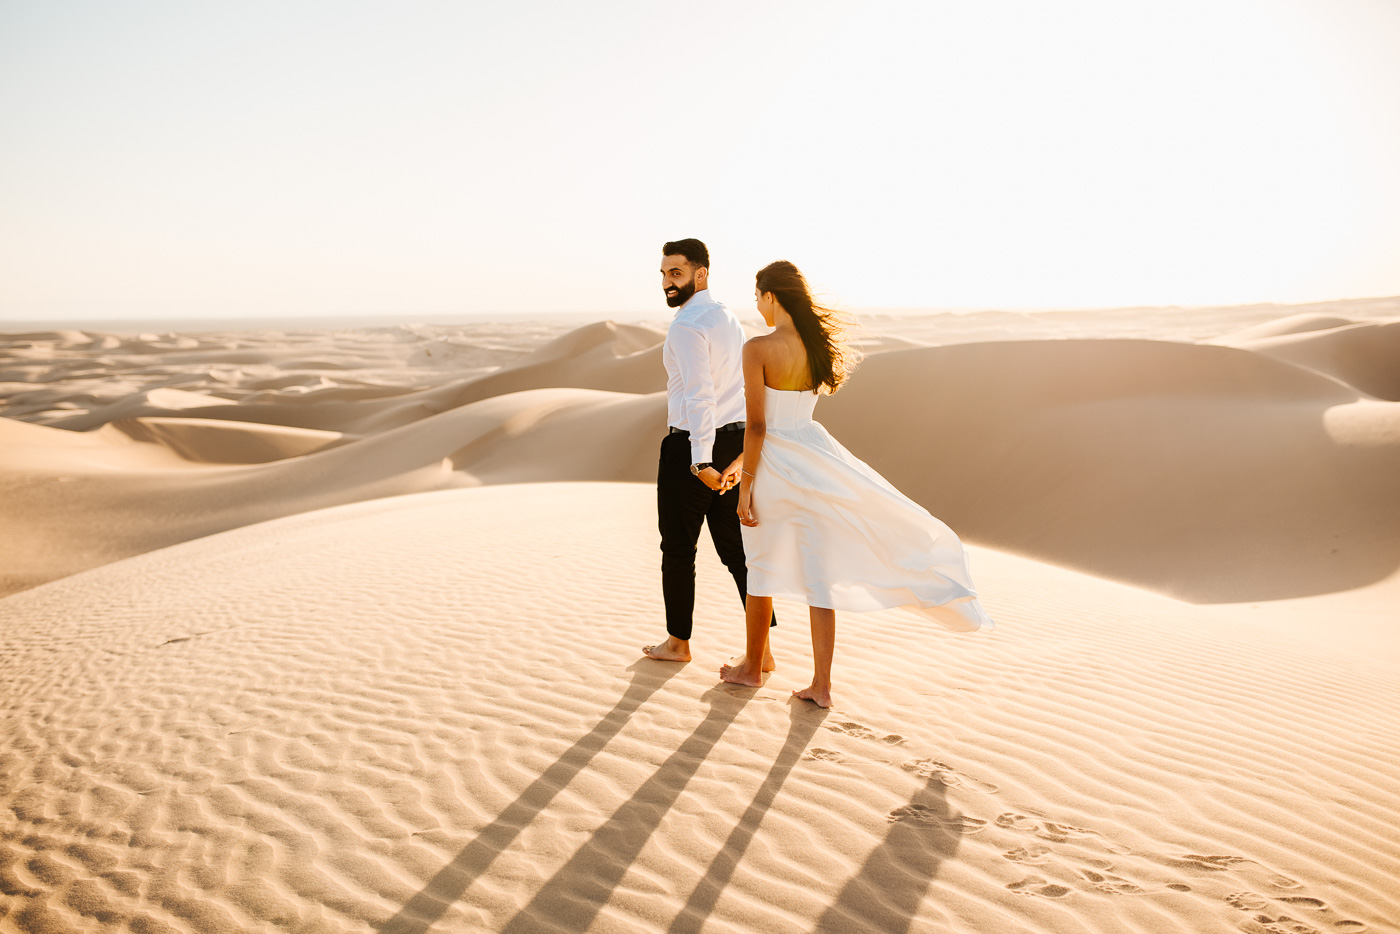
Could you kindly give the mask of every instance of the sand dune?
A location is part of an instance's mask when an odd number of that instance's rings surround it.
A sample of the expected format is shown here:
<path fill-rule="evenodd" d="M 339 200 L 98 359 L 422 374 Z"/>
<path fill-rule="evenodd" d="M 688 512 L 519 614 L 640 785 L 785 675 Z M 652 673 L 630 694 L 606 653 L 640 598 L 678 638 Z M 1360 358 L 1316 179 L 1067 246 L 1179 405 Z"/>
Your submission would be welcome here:
<path fill-rule="evenodd" d="M 230 465 L 225 452 L 238 425 L 161 421 L 145 430 L 107 426 L 99 437 L 0 419 L 0 492 L 9 507 L 0 514 L 0 539 L 26 543 L 0 570 L 0 589 L 10 592 L 119 558 L 268 519 L 366 499 L 491 482 L 525 482 L 556 479 L 641 480 L 654 475 L 655 439 L 664 429 L 665 398 L 566 390 L 539 390 L 488 399 L 349 443 L 334 444 L 326 432 L 285 434 L 290 429 L 246 428 L 242 440 L 270 447 L 320 441 L 320 448 L 308 454 L 265 463 Z M 145 433 L 153 443 L 136 444 L 131 437 Z"/>
<path fill-rule="evenodd" d="M 1400 407 L 1356 386 L 1400 369 L 1381 365 L 1400 321 L 1332 327 L 1310 319 L 1274 325 L 1296 334 L 1245 340 L 1338 339 L 1351 349 L 1350 364 L 1327 374 L 1256 349 L 1144 340 L 1002 341 L 871 353 L 846 390 L 819 405 L 819 417 L 849 448 L 973 540 L 1197 601 L 1234 602 L 1300 597 L 1365 586 L 1394 577 L 1400 557 L 1392 516 L 1400 500 Z M 436 385 L 379 386 L 366 398 L 349 398 L 363 386 L 221 398 L 187 389 L 148 389 L 49 421 L 48 429 L 106 426 L 179 455 L 186 464 L 245 466 L 172 474 L 170 458 L 156 458 L 157 474 L 128 473 L 97 463 L 53 488 L 57 468 L 31 456 L 21 468 L 0 452 L 0 470 L 13 475 L 0 531 L 44 544 L 4 572 L 6 589 L 17 589 L 105 561 L 244 524 L 363 498 L 484 483 L 650 478 L 665 417 L 658 330 L 604 323 L 577 329 L 476 378 L 445 371 Z"/>
<path fill-rule="evenodd" d="M 148 374 L 149 367 L 119 369 L 121 390 L 112 399 L 76 392 L 62 382 L 57 389 L 21 392 L 11 401 L 9 414 L 59 428 L 84 432 L 119 419 L 179 416 L 243 421 L 363 435 L 392 429 L 462 405 L 503 394 L 537 388 L 571 387 L 647 393 L 665 388 L 659 349 L 665 334 L 647 328 L 603 322 L 572 331 L 523 357 L 512 351 L 505 366 L 489 367 L 494 372 L 464 376 L 456 369 L 417 371 L 405 365 L 391 385 L 352 385 L 351 375 L 366 368 L 378 376 L 383 362 L 374 352 L 353 367 L 350 350 L 343 351 L 334 374 L 314 370 L 285 373 L 278 366 L 278 377 L 254 379 L 243 369 L 234 377 L 220 369 L 183 370 L 184 375 L 208 387 L 206 394 L 167 388 L 133 391 L 133 378 Z M 256 352 L 224 352 L 223 363 L 257 362 L 267 367 L 273 355 L 263 349 Z M 281 360 L 281 364 L 298 367 L 321 361 Z M 408 355 L 411 360 L 434 348 L 433 342 Z M 179 359 L 162 369 L 162 376 L 183 366 Z"/>
<path fill-rule="evenodd" d="M 1400 321 L 1360 321 L 1338 317 L 1296 316 L 1302 320 L 1285 319 L 1272 328 L 1265 325 L 1217 338 L 1215 343 L 1247 349 L 1330 375 L 1378 399 L 1400 402 Z"/>
<path fill-rule="evenodd" d="M 152 417 L 120 420 L 109 423 L 112 427 L 136 441 L 161 445 L 188 461 L 224 464 L 265 463 L 310 454 L 353 438 L 342 433 L 293 428 L 272 424 L 238 423 L 209 419 Z"/>
<path fill-rule="evenodd" d="M 1338 315 L 1312 312 L 1290 315 L 1229 332 L 1205 342 L 1237 347 L 1243 342 L 1267 338 L 1326 330 L 1354 325 L 1358 320 Z"/>
<path fill-rule="evenodd" d="M 569 332 L 528 353 L 509 346 L 490 375 L 466 378 L 449 366 L 427 387 L 407 368 L 396 385 L 340 386 L 319 373 L 285 374 L 283 390 L 269 393 L 248 367 L 335 362 L 342 372 L 379 374 L 389 350 L 404 360 L 441 346 L 443 339 L 376 341 L 362 334 L 343 341 L 314 335 L 280 350 L 275 339 L 202 337 L 199 360 L 192 360 L 189 340 L 101 339 L 82 333 L 33 333 L 13 337 L 2 377 L 29 376 L 6 410 L 40 424 L 0 420 L 0 486 L 9 507 L 0 516 L 0 535 L 28 546 L 0 568 L 0 593 L 10 592 L 102 563 L 249 523 L 361 499 L 490 482 L 638 479 L 654 476 L 655 440 L 664 430 L 664 398 L 630 394 L 664 388 L 659 331 L 605 322 Z M 182 370 L 204 389 L 142 388 L 141 375 L 156 369 L 165 377 Z M 630 393 L 621 397 L 585 391 L 590 385 Z M 107 376 L 73 381 L 74 373 L 106 372 Z M 222 368 L 230 363 L 243 368 L 235 378 Z M 153 354 L 166 344 L 176 353 Z M 309 378 L 328 386 L 308 389 Z M 86 348 L 95 358 L 74 358 Z"/>
<path fill-rule="evenodd" d="M 1395 507 L 1400 505 L 1400 405 L 1366 401 L 1354 387 L 1260 354 L 1230 348 L 1147 341 L 1047 341 L 971 344 L 915 350 L 870 358 L 843 392 L 819 404 L 819 417 L 848 447 L 970 539 L 1207 603 L 1270 599 L 1347 589 L 1384 579 L 1400 568 L 1400 539 L 1395 536 Z"/>
<path fill-rule="evenodd" d="M 827 713 L 786 699 L 811 664 L 797 610 L 779 606 L 778 672 L 758 691 L 719 684 L 713 671 L 740 639 L 739 606 L 714 556 L 701 556 L 696 663 L 680 667 L 638 659 L 635 647 L 660 631 L 651 488 L 641 484 L 542 484 L 437 492 L 345 506 L 227 532 L 125 560 L 0 600 L 0 691 L 9 735 L 0 757 L 0 882 L 7 928 L 31 931 L 628 931 L 1023 932 L 1388 931 L 1400 913 L 1400 787 L 1393 657 L 1343 653 L 1149 594 L 978 548 L 972 565 L 998 631 L 968 638 L 932 631 L 899 611 L 843 617 L 837 666 L 838 708 Z"/>

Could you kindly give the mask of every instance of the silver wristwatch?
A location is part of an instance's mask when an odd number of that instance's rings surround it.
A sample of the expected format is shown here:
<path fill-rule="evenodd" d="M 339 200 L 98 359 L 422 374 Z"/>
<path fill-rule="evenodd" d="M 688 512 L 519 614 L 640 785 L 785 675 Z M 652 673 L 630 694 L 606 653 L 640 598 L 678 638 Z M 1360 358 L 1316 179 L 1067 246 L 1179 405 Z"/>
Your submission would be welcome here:
<path fill-rule="evenodd" d="M 714 465 L 710 462 L 699 462 L 701 463 L 692 464 L 690 470 L 692 474 L 698 477 L 699 473 L 706 469 L 710 468 Z"/>

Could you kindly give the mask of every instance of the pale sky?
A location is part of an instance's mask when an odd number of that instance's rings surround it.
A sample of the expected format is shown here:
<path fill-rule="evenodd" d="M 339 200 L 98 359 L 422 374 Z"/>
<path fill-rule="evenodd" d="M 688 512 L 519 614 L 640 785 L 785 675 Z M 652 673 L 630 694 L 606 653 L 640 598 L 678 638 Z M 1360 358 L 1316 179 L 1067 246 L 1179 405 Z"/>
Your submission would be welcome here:
<path fill-rule="evenodd" d="M 753 272 L 772 259 L 789 258 L 847 307 L 1044 308 L 1292 302 L 1400 294 L 1400 3 L 1395 0 L 918 0 L 914 2 L 464 2 L 0 0 L 0 320 L 578 312 L 664 311 L 657 268 L 662 241 L 694 235 L 713 252 L 712 291 L 741 310 L 750 307 Z"/>

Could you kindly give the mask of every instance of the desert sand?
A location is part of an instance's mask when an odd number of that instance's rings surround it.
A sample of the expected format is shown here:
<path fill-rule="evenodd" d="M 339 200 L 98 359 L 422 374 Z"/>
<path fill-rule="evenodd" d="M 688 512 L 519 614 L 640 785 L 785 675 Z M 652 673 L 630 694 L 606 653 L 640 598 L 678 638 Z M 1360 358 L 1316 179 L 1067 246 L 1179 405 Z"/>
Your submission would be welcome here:
<path fill-rule="evenodd" d="M 715 669 L 742 646 L 742 614 L 731 583 L 702 536 L 694 662 L 679 666 L 639 657 L 662 631 L 653 478 L 665 410 L 660 326 L 653 323 L 126 333 L 92 329 L 9 332 L 0 346 L 0 724 L 0 931 L 1173 932 L 1400 931 L 1400 299 L 1315 306 L 1048 315 L 869 316 L 862 368 L 816 415 L 852 450 L 951 525 L 971 547 L 973 572 L 995 632 L 951 635 L 899 610 L 839 617 L 833 710 L 790 699 L 811 669 L 803 608 L 779 602 L 778 669 L 759 690 L 721 684 Z"/>

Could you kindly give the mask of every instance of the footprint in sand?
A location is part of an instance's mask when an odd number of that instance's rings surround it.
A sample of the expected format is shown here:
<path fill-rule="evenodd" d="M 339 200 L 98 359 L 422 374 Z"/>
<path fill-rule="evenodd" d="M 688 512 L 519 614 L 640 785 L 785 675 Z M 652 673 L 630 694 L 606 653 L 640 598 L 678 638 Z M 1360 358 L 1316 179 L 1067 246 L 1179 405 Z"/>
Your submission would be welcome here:
<path fill-rule="evenodd" d="M 911 760 L 903 764 L 903 768 L 926 779 L 936 777 L 947 787 L 964 787 L 987 794 L 995 794 L 1000 790 L 997 785 L 976 780 L 962 774 L 947 764 L 928 758 L 916 760 Z"/>
<path fill-rule="evenodd" d="M 1241 928 L 1251 934 L 1321 934 L 1320 929 L 1308 923 L 1285 915 L 1273 916 L 1257 912 L 1251 919 L 1241 923 Z M 1243 911 L 1261 912 L 1268 907 L 1269 899 L 1256 893 L 1240 892 L 1225 896 L 1226 903 Z M 1286 896 L 1271 899 L 1291 906 L 1325 913 L 1329 908 L 1323 900 L 1306 896 Z M 1369 929 L 1365 923 L 1352 920 L 1339 920 L 1331 923 L 1330 930 L 1344 932 L 1363 932 Z"/>
<path fill-rule="evenodd" d="M 1096 832 L 1071 825 L 1048 821 L 1042 821 L 1037 834 L 1051 839 L 1060 840 L 1080 839 L 1092 836 L 1097 836 Z"/>
<path fill-rule="evenodd" d="M 1132 848 L 1108 841 L 1095 831 L 1057 822 L 1029 817 L 1015 812 L 1005 812 L 995 819 L 997 825 L 1016 830 L 1032 832 L 1038 837 L 1054 842 L 1062 843 L 1077 839 L 1097 838 L 1104 848 L 1115 854 L 1124 855 L 1133 853 Z"/>
<path fill-rule="evenodd" d="M 998 826 L 1025 831 L 1034 831 L 1038 826 L 1038 821 L 1024 815 L 1012 812 L 1007 812 L 999 815 L 995 818 L 995 822 Z"/>
<path fill-rule="evenodd" d="M 1214 871 L 1227 871 L 1255 867 L 1264 871 L 1264 881 L 1279 888 L 1290 889 L 1298 888 L 1300 883 L 1290 878 L 1277 873 L 1257 861 L 1243 857 L 1225 855 L 1221 856 L 1209 856 L 1194 854 L 1189 854 L 1179 858 L 1168 857 L 1168 859 L 1178 863 L 1185 863 L 1191 867 Z"/>
<path fill-rule="evenodd" d="M 1006 812 L 996 817 L 996 823 L 1000 826 L 1018 830 L 1034 832 L 1038 836 L 1058 842 L 1095 835 L 1094 831 L 1088 831 L 1065 824 L 1035 819 L 1015 812 Z"/>
<path fill-rule="evenodd" d="M 906 741 L 903 736 L 896 734 L 881 734 L 861 724 L 851 721 L 838 721 L 827 726 L 828 729 L 858 738 L 865 739 L 871 739 L 889 745 L 902 745 Z"/>
<path fill-rule="evenodd" d="M 1145 890 L 1133 882 L 1116 875 L 1096 872 L 1091 870 L 1080 870 L 1081 874 L 1097 889 L 1112 894 L 1142 894 Z"/>
<path fill-rule="evenodd" d="M 1018 894 L 1038 896 L 1057 899 L 1062 898 L 1070 894 L 1071 890 L 1064 886 L 1048 882 L 1045 878 L 1037 876 L 1029 876 L 1018 882 L 1006 884 L 1007 889 Z"/>
<path fill-rule="evenodd" d="M 1178 883 L 1168 883 L 1165 887 L 1170 890 L 1181 892 L 1188 892 L 1193 891 L 1189 885 Z"/>
<path fill-rule="evenodd" d="M 1322 934 L 1317 928 L 1284 915 L 1275 917 L 1265 914 L 1257 914 L 1251 919 L 1244 921 L 1238 926 L 1249 934 Z"/>
<path fill-rule="evenodd" d="M 829 761 L 834 762 L 845 762 L 847 758 L 837 751 L 818 747 L 814 747 L 806 752 L 802 757 L 805 760 Z"/>
<path fill-rule="evenodd" d="M 948 816 L 946 810 L 918 804 L 911 804 L 894 809 L 886 816 L 889 822 L 906 821 L 918 824 L 937 825 L 949 831 L 964 834 L 973 834 L 982 830 L 986 825 L 986 821 L 966 816 Z"/>
<path fill-rule="evenodd" d="M 1040 865 L 1049 862 L 1050 848 L 1038 845 L 1033 844 L 1015 848 L 1002 853 L 1003 858 L 1016 862 L 1031 865 Z"/>

